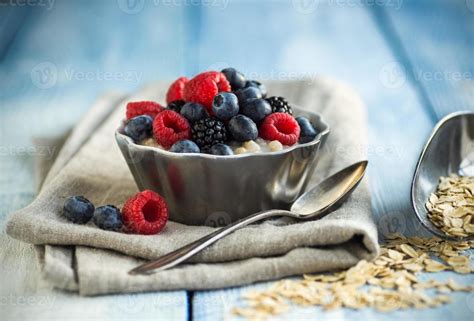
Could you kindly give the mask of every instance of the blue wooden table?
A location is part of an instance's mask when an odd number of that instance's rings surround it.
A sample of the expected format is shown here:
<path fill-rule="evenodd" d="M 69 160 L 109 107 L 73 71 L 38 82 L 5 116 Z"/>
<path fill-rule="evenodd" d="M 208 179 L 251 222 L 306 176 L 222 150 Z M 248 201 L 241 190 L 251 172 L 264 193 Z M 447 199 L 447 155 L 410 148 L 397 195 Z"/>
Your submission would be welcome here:
<path fill-rule="evenodd" d="M 232 306 L 241 304 L 240 294 L 248 289 L 268 286 L 263 284 L 225 290 L 188 293 L 184 291 L 84 298 L 71 294 L 53 291 L 35 277 L 33 251 L 30 247 L 8 238 L 3 231 L 8 213 L 29 203 L 35 195 L 33 158 L 41 151 L 32 149 L 31 136 L 59 134 L 74 124 L 99 94 L 106 90 L 132 91 L 151 80 L 176 78 L 182 75 L 190 76 L 202 70 L 217 69 L 230 65 L 261 80 L 308 78 L 323 74 L 338 78 L 352 85 L 361 95 L 369 108 L 370 142 L 368 147 L 373 206 L 381 232 L 424 233 L 414 218 L 409 203 L 409 187 L 416 160 L 423 144 L 435 122 L 451 111 L 474 110 L 474 0 L 379 0 L 317 0 L 267 1 L 219 0 L 200 1 L 182 0 L 24 1 L 0 1 L 0 224 L 2 228 L 0 258 L 2 264 L 0 272 L 2 314 L 10 320 L 96 319 L 204 320 L 235 319 L 229 312 Z M 406 318 L 423 320 L 470 319 L 474 311 L 474 294 L 455 294 L 453 304 L 432 310 L 396 312 L 382 315 L 370 309 L 359 311 L 342 310 L 325 314 L 318 308 L 296 308 L 280 318 L 299 319 L 394 319 Z M 474 277 L 454 275 L 458 281 L 473 284 Z M 438 278 L 452 276 L 447 272 Z"/>

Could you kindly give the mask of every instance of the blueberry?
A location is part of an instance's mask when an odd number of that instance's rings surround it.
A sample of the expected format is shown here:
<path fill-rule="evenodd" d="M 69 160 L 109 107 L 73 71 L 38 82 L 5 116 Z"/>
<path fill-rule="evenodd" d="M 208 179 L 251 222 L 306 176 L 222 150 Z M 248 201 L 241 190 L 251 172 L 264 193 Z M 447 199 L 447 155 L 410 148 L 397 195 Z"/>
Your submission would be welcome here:
<path fill-rule="evenodd" d="M 263 120 L 266 116 L 272 113 L 272 108 L 270 104 L 264 99 L 249 99 L 242 104 L 241 111 L 242 113 L 252 119 L 257 124 Z"/>
<path fill-rule="evenodd" d="M 96 226 L 102 229 L 106 230 L 117 231 L 121 229 L 123 224 L 122 221 L 122 216 L 120 210 L 116 207 L 112 205 L 104 205 L 106 206 L 101 206 L 96 209 L 94 213 L 93 220 Z"/>
<path fill-rule="evenodd" d="M 238 100 L 235 94 L 228 92 L 223 92 L 216 95 L 213 100 L 212 108 L 217 118 L 221 120 L 228 120 L 230 119 L 239 113 L 239 105 Z"/>
<path fill-rule="evenodd" d="M 135 142 L 139 142 L 151 136 L 152 132 L 153 118 L 147 115 L 143 115 L 132 118 L 128 121 L 124 129 L 124 133 L 128 136 L 132 138 Z"/>
<path fill-rule="evenodd" d="M 200 150 L 196 143 L 190 140 L 181 140 L 172 145 L 172 146 L 169 151 L 177 153 L 200 153 Z"/>
<path fill-rule="evenodd" d="M 210 150 L 210 153 L 216 155 L 232 155 L 234 154 L 232 149 L 227 145 L 225 144 L 220 143 L 213 145 Z"/>
<path fill-rule="evenodd" d="M 221 71 L 224 75 L 225 75 L 231 86 L 232 90 L 236 90 L 244 87 L 246 83 L 246 81 L 244 75 L 233 68 L 226 68 Z"/>
<path fill-rule="evenodd" d="M 235 92 L 236 95 L 240 104 L 244 103 L 246 100 L 251 99 L 255 99 L 255 98 L 259 99 L 263 98 L 262 92 L 256 87 L 245 87 L 247 88 L 243 88 L 236 91 Z"/>
<path fill-rule="evenodd" d="M 311 123 L 306 117 L 301 116 L 296 118 L 296 120 L 298 123 L 300 127 L 300 136 L 299 143 L 306 143 L 312 141 L 317 136 L 317 132 L 314 127 Z"/>
<path fill-rule="evenodd" d="M 259 89 L 262 94 L 262 96 L 264 99 L 267 95 L 267 90 L 265 86 L 261 83 L 257 81 L 253 80 L 250 80 L 246 81 L 245 87 L 254 87 Z"/>
<path fill-rule="evenodd" d="M 93 216 L 95 208 L 93 204 L 83 196 L 72 196 L 67 199 L 64 205 L 63 214 L 66 218 L 74 223 L 83 224 L 87 223 Z"/>
<path fill-rule="evenodd" d="M 242 115 L 238 115 L 229 120 L 228 128 L 233 138 L 237 141 L 244 142 L 244 141 L 255 140 L 258 136 L 258 130 L 256 125 L 254 121 L 246 116 Z"/>
<path fill-rule="evenodd" d="M 180 112 L 182 116 L 184 116 L 189 122 L 193 123 L 202 119 L 209 117 L 209 115 L 205 107 L 198 103 L 190 102 L 183 105 Z"/>

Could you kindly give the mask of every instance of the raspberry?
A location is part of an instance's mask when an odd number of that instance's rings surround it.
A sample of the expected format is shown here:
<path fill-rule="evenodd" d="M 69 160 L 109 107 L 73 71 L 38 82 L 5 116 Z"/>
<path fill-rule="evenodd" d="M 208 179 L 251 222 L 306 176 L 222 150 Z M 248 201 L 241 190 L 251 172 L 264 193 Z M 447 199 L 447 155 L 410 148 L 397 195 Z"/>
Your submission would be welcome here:
<path fill-rule="evenodd" d="M 165 148 L 168 149 L 175 143 L 180 140 L 189 139 L 191 135 L 191 130 L 190 126 L 188 122 L 184 117 L 177 113 L 171 110 L 164 110 L 155 117 L 153 124 L 153 133 L 155 138 L 157 142 Z"/>
<path fill-rule="evenodd" d="M 128 231 L 139 234 L 151 235 L 160 232 L 166 225 L 168 218 L 168 208 L 165 200 L 158 194 L 150 190 L 145 190 L 128 199 L 122 210 L 122 217 L 124 224 Z"/>
<path fill-rule="evenodd" d="M 169 104 L 174 101 L 183 99 L 183 90 L 185 86 L 185 85 L 189 80 L 185 77 L 180 77 L 172 83 L 167 92 L 166 96 L 166 100 L 167 104 Z"/>
<path fill-rule="evenodd" d="M 140 101 L 136 102 L 130 102 L 127 104 L 126 111 L 126 118 L 129 119 L 142 115 L 148 115 L 152 117 L 153 118 L 159 113 L 164 110 L 164 107 L 162 106 L 158 103 L 151 101 Z"/>
<path fill-rule="evenodd" d="M 298 141 L 300 134 L 300 128 L 296 120 L 290 115 L 286 113 L 274 113 L 267 116 L 263 121 L 260 127 L 259 131 L 260 137 L 261 137 L 267 140 L 278 140 L 281 144 L 290 146 L 294 144 Z"/>
<path fill-rule="evenodd" d="M 220 92 L 229 92 L 231 89 L 230 85 L 224 74 L 220 72 L 213 71 L 210 71 L 199 74 L 193 78 L 185 85 L 183 93 L 184 100 L 187 102 L 196 102 L 201 104 L 205 106 L 208 112 L 212 114 L 212 106 L 213 98 Z"/>

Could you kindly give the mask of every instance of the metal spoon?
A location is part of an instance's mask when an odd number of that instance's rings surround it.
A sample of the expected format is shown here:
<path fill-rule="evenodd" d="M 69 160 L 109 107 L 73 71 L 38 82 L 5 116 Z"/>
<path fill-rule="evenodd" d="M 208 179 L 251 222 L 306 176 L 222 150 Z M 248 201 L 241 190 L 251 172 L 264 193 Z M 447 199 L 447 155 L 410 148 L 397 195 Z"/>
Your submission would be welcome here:
<path fill-rule="evenodd" d="M 284 216 L 302 220 L 316 219 L 324 216 L 329 210 L 342 203 L 356 187 L 363 177 L 368 164 L 367 160 L 353 164 L 331 176 L 299 197 L 292 205 L 290 211 L 276 209 L 267 211 L 259 212 L 220 229 L 189 244 L 157 259 L 141 265 L 129 271 L 131 275 L 142 274 L 147 274 L 168 269 L 175 266 L 191 257 L 206 248 L 220 239 L 235 231 L 252 223 L 273 217 Z"/>
<path fill-rule="evenodd" d="M 421 224 L 433 234 L 440 238 L 452 241 L 470 241 L 474 240 L 474 235 L 468 235 L 464 237 L 449 236 L 440 229 L 429 219 L 426 204 L 431 194 L 436 190 L 440 177 L 455 174 L 462 176 L 470 176 L 474 175 L 474 112 L 470 111 L 463 111 L 450 114 L 440 120 L 433 130 L 426 144 L 423 149 L 417 164 L 411 187 L 411 197 L 412 203 L 416 216 Z"/>

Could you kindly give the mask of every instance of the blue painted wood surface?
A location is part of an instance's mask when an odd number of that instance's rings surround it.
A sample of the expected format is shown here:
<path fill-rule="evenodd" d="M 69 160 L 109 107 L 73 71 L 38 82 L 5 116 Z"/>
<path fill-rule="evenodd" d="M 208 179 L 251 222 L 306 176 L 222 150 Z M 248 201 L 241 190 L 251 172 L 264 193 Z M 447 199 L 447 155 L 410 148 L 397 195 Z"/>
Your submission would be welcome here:
<path fill-rule="evenodd" d="M 279 79 L 310 78 L 323 73 L 351 84 L 360 94 L 369 108 L 369 142 L 370 178 L 374 210 L 382 234 L 397 231 L 411 234 L 424 232 L 414 219 L 409 203 L 409 185 L 418 154 L 434 123 L 445 114 L 455 110 L 474 109 L 473 61 L 474 31 L 474 3 L 470 0 L 403 1 L 391 0 L 376 6 L 372 1 L 333 1 L 327 0 L 263 1 L 217 0 L 197 6 L 190 1 L 171 1 L 139 0 L 69 1 L 55 1 L 51 8 L 38 6 L 0 8 L 1 19 L 13 13 L 24 18 L 18 26 L 1 22 L 0 60 L 0 145 L 2 149 L 0 160 L 0 223 L 2 227 L 8 213 L 27 204 L 34 196 L 33 154 L 26 151 L 32 136 L 55 134 L 74 124 L 98 94 L 107 89 L 131 91 L 150 80 L 175 78 L 181 75 L 191 76 L 199 71 L 231 65 L 258 79 Z M 238 299 L 243 291 L 269 284 L 263 284 L 219 291 L 195 292 L 189 301 L 184 291 L 117 297 L 116 304 L 143 306 L 130 312 L 136 318 L 175 320 L 187 319 L 188 304 L 195 320 L 234 319 L 229 313 L 230 307 L 243 303 Z M 473 295 L 455 294 L 455 303 L 438 309 L 399 312 L 381 315 L 369 309 L 361 311 L 343 310 L 327 314 L 316 308 L 296 308 L 280 319 L 325 318 L 351 319 L 412 318 L 431 320 L 452 319 L 468 319 L 474 310 Z M 121 319 L 119 313 L 110 313 L 110 301 L 106 299 L 73 299 L 80 308 L 74 310 L 75 318 L 109 315 L 109 319 Z M 27 265 L 32 259 L 29 250 L 2 236 L 2 245 L 7 241 L 9 250 L 24 253 L 18 267 L 27 274 Z M 20 290 L 10 283 L 3 295 L 22 295 Z M 157 304 L 144 308 L 142 302 L 172 300 L 175 304 Z M 474 283 L 473 277 L 455 275 L 462 282 Z M 51 309 L 28 317 L 48 318 Z M 27 314 L 12 315 L 19 319 Z"/>

